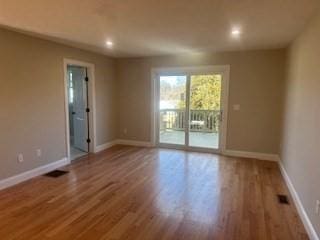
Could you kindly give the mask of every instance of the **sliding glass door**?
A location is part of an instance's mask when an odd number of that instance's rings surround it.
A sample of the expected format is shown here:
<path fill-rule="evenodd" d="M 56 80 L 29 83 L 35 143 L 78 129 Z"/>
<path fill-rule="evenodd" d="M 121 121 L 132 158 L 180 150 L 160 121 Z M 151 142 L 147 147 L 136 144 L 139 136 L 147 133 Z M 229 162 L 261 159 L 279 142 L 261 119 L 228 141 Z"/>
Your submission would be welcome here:
<path fill-rule="evenodd" d="M 198 74 L 172 75 L 158 75 L 159 110 L 158 117 L 158 142 L 160 146 L 169 147 L 196 149 L 198 148 L 212 150 L 218 150 L 220 146 L 222 114 L 222 86 L 223 74 L 213 73 L 208 74 L 204 73 Z"/>
<path fill-rule="evenodd" d="M 160 108 L 159 115 L 159 142 L 164 144 L 185 145 L 186 143 L 186 117 L 187 113 L 186 102 L 187 76 L 160 76 L 159 83 L 160 89 L 160 100 L 159 104 Z"/>
<path fill-rule="evenodd" d="M 212 75 L 192 75 L 190 79 L 190 99 L 189 110 L 189 146 L 196 147 L 214 149 L 219 149 L 219 135 L 221 115 L 221 85 L 222 79 L 221 75 L 215 74 L 216 75 L 210 74 Z"/>

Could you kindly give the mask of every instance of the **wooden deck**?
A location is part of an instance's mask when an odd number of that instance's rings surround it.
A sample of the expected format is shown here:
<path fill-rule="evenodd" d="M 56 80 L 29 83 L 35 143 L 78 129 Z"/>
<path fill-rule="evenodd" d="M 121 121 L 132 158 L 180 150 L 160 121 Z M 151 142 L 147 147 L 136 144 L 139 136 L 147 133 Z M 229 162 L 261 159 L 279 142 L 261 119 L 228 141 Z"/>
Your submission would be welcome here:
<path fill-rule="evenodd" d="M 18 239 L 29 240 L 33 239 L 46 240 L 71 240 L 80 239 L 84 240 L 107 239 L 113 240 L 122 239 L 152 239 L 159 240 L 163 239 L 232 240 L 271 240 L 275 239 L 288 240 L 308 239 L 305 231 L 293 205 L 280 205 L 277 200 L 276 194 L 289 194 L 276 163 L 256 160 L 223 157 L 218 155 L 151 148 L 142 148 L 117 146 L 101 153 L 83 158 L 64 168 L 71 173 L 58 178 L 50 178 L 42 176 L 0 192 L 0 238 L 4 240 Z"/>
<path fill-rule="evenodd" d="M 219 137 L 218 133 L 196 132 L 190 132 L 189 135 L 189 145 L 193 147 L 197 147 L 213 149 L 218 149 L 219 147 Z M 184 145 L 185 141 L 185 134 L 183 131 L 167 130 L 160 133 L 160 143 L 176 144 L 180 145 Z"/>

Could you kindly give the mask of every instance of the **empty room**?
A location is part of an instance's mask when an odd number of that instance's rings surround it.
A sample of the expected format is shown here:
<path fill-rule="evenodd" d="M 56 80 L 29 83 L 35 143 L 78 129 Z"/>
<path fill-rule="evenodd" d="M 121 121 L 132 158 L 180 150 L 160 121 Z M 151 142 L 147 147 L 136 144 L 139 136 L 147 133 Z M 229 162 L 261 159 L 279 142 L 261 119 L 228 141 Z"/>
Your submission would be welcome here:
<path fill-rule="evenodd" d="M 0 0 L 0 240 L 300 240 L 320 240 L 320 95 L 320 0 L 187 0 L 137 1 L 115 0 L 48 1 L 38 0 Z"/>

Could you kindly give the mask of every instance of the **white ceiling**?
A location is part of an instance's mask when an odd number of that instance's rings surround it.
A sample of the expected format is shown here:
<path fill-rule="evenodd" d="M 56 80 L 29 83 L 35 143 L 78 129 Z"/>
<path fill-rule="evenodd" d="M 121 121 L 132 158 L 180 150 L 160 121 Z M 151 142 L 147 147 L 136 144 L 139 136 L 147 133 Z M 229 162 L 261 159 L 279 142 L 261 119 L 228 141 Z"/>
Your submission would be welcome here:
<path fill-rule="evenodd" d="M 277 48 L 286 46 L 295 38 L 315 12 L 319 4 L 320 0 L 53 0 L 0 0 L 0 24 L 7 27 L 23 31 L 56 41 L 118 57 L 145 56 L 222 51 Z M 232 26 L 239 26 L 243 32 L 239 39 L 234 39 L 229 36 Z M 112 49 L 108 49 L 105 43 L 108 39 L 114 42 Z"/>

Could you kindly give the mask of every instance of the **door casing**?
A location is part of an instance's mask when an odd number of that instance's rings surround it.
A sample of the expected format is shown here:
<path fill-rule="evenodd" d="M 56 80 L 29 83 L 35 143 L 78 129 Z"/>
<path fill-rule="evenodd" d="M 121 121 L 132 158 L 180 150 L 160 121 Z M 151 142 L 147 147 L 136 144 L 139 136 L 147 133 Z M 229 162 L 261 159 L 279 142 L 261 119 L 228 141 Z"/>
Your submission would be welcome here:
<path fill-rule="evenodd" d="M 70 59 L 65 58 L 63 61 L 64 71 L 64 90 L 65 100 L 64 98 L 65 104 L 65 130 L 66 152 L 68 161 L 70 161 L 70 138 L 69 131 L 70 133 L 69 120 L 69 105 L 68 100 L 69 102 L 68 95 L 68 66 L 71 65 L 83 67 L 87 68 L 89 81 L 88 84 L 88 95 L 90 112 L 89 113 L 89 121 L 90 137 L 91 141 L 89 145 L 89 149 L 88 152 L 95 152 L 97 148 L 96 143 L 96 114 L 95 91 L 95 65 L 91 63 Z"/>

